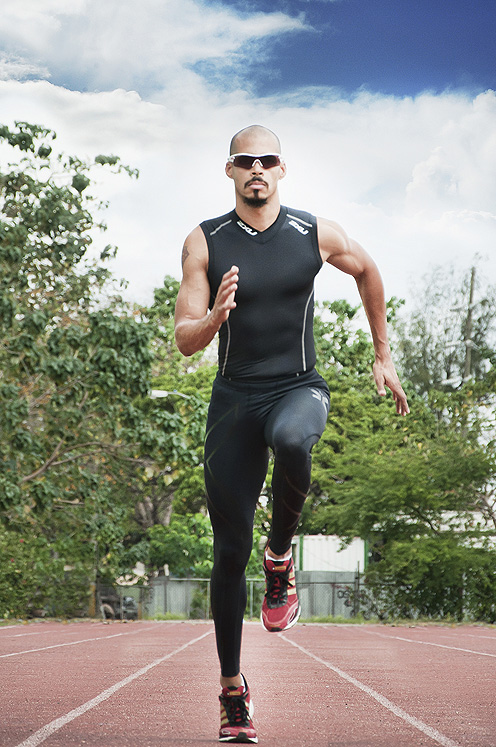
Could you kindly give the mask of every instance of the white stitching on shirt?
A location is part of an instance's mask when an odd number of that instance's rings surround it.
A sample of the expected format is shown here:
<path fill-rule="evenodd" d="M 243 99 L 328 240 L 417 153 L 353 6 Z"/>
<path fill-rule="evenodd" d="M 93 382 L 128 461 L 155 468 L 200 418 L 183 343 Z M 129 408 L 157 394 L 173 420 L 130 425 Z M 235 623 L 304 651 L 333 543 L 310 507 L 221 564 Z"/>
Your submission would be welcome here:
<path fill-rule="evenodd" d="M 287 217 L 298 221 L 306 226 L 311 227 L 312 227 L 312 224 L 307 222 L 303 220 L 297 216 L 292 215 L 288 213 L 287 212 Z"/>
<path fill-rule="evenodd" d="M 313 296 L 314 291 L 312 287 L 312 290 L 308 298 L 305 306 L 303 322 L 302 339 L 302 357 L 303 371 L 307 370 L 306 356 L 305 347 L 305 338 L 307 317 L 307 313 L 310 302 Z"/>
<path fill-rule="evenodd" d="M 217 232 L 227 225 L 232 222 L 232 219 L 229 220 L 219 225 L 214 231 L 210 232 L 210 236 L 212 236 L 216 234 Z"/>
<path fill-rule="evenodd" d="M 229 351 L 231 337 L 231 333 L 229 321 L 227 318 L 226 322 L 228 334 L 227 339 L 226 348 L 223 365 L 222 368 L 221 375 L 224 375 L 227 363 Z"/>

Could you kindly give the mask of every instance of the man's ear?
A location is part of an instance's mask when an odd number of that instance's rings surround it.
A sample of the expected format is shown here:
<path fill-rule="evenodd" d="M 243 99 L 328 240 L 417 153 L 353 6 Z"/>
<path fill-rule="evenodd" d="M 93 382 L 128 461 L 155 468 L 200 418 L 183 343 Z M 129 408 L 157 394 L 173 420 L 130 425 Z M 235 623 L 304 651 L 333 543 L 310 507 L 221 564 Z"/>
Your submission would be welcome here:
<path fill-rule="evenodd" d="M 232 179 L 233 178 L 232 171 L 232 163 L 228 161 L 227 163 L 226 161 L 225 172 L 228 177 Z"/>

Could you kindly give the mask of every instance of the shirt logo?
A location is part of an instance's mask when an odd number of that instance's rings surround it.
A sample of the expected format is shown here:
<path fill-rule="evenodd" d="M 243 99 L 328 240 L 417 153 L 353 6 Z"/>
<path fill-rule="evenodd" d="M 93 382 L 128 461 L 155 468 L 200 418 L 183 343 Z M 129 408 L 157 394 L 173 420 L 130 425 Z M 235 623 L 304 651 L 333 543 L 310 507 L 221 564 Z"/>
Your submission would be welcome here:
<path fill-rule="evenodd" d="M 238 220 L 237 223 L 240 227 L 241 228 L 250 235 L 255 237 L 258 233 L 257 231 L 248 226 L 240 220 Z"/>
<path fill-rule="evenodd" d="M 297 229 L 302 235 L 306 235 L 310 232 L 308 230 L 304 228 L 294 220 L 290 220 L 288 224 Z"/>

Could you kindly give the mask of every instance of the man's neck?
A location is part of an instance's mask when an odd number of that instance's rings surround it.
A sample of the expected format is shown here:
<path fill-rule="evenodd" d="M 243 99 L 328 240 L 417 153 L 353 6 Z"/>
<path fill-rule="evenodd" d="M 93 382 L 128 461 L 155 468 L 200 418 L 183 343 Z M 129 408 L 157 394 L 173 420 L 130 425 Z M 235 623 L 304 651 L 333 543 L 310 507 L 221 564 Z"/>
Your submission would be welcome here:
<path fill-rule="evenodd" d="M 242 221 L 246 223 L 256 230 L 261 232 L 267 229 L 276 221 L 280 211 L 280 201 L 271 201 L 259 206 L 251 206 L 247 204 L 239 198 L 236 201 L 236 212 Z"/>

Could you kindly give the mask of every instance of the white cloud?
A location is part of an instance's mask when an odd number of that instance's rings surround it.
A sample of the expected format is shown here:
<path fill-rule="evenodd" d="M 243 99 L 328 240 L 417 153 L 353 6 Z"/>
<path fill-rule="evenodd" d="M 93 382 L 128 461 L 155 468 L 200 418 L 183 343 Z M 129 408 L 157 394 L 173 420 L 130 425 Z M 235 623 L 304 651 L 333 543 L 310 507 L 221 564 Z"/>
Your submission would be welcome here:
<path fill-rule="evenodd" d="M 61 17 L 69 14 L 80 13 L 84 5 L 85 0 L 73 0 L 69 3 L 64 0 L 3 0 L 0 6 L 0 37 L 3 43 L 8 40 L 13 44 L 18 43 L 29 49 L 42 49 L 44 43 L 55 33 L 61 30 Z"/>
<path fill-rule="evenodd" d="M 38 79 L 50 77 L 48 69 L 32 63 L 16 55 L 0 54 L 0 80 L 21 80 L 33 77 Z"/>
<path fill-rule="evenodd" d="M 73 87 L 76 81 L 79 88 L 104 90 L 118 87 L 135 88 L 149 92 L 169 87 L 172 76 L 182 80 L 190 67 L 200 62 L 213 61 L 232 74 L 240 66 L 246 66 L 251 48 L 245 46 L 284 33 L 299 31 L 306 27 L 302 21 L 279 12 L 269 13 L 240 14 L 231 9 L 198 0 L 107 0 L 80 0 L 73 4 L 48 0 L 21 2 L 8 0 L 0 9 L 0 39 L 7 48 L 19 46 L 25 53 L 36 55 L 39 63 L 49 67 L 54 78 Z M 264 55 L 260 46 L 257 54 Z"/>
<path fill-rule="evenodd" d="M 443 128 L 439 142 L 426 159 L 418 163 L 413 171 L 412 179 L 407 188 L 408 203 L 413 211 L 418 206 L 422 209 L 437 212 L 447 209 L 451 211 L 457 208 L 463 212 L 495 211 L 496 199 L 496 184 L 494 178 L 496 171 L 496 97 L 492 91 L 478 96 L 468 108 L 457 118 L 449 118 Z"/>
<path fill-rule="evenodd" d="M 115 153 L 142 173 L 138 183 L 123 177 L 102 179 L 99 190 L 111 203 L 105 240 L 120 245 L 115 271 L 130 280 L 130 296 L 146 303 L 166 273 L 179 277 L 181 246 L 185 236 L 201 219 L 230 210 L 233 203 L 232 186 L 222 170 L 231 134 L 253 121 L 265 124 L 280 134 L 290 173 L 281 185 L 281 201 L 337 220 L 374 255 L 384 276 L 387 295 L 408 296 L 412 280 L 423 276 L 431 264 L 455 262 L 468 267 L 476 253 L 482 255 L 484 272 L 496 279 L 495 233 L 496 95 L 491 90 L 474 98 L 457 92 L 400 99 L 361 92 L 349 100 L 330 88 L 309 89 L 264 99 L 253 99 L 241 76 L 242 65 L 269 54 L 270 48 L 256 50 L 246 45 L 304 28 L 304 20 L 276 14 L 237 14 L 222 6 L 182 0 L 132 2 L 83 0 L 77 3 L 8 1 L 0 6 L 0 40 L 6 36 L 5 17 L 13 24 L 19 5 L 25 13 L 24 41 L 4 45 L 7 55 L 19 55 L 15 59 L 0 72 L 0 101 L 3 123 L 19 119 L 44 124 L 56 130 L 63 150 L 80 154 Z M 353 281 L 326 267 L 316 282 L 319 298 L 357 297 Z M 210 60 L 213 65 L 226 54 L 232 76 L 229 87 L 218 75 L 205 79 L 196 63 Z M 26 76 L 42 68 L 51 80 L 19 82 L 24 64 Z M 88 91 L 69 90 L 64 80 L 84 85 Z M 38 42 L 34 37 L 39 22 Z"/>

